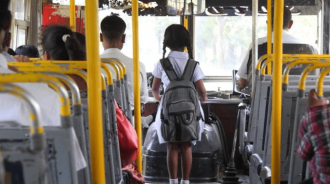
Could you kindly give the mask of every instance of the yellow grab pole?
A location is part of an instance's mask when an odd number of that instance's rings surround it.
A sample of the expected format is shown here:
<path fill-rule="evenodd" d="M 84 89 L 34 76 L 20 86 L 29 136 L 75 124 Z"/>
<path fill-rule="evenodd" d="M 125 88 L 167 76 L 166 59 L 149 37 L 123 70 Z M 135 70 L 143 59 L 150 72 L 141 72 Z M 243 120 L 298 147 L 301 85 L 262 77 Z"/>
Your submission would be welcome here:
<path fill-rule="evenodd" d="M 75 11 L 76 13 L 75 8 L 75 0 L 70 0 L 70 27 L 73 32 L 76 32 L 76 20 Z"/>
<path fill-rule="evenodd" d="M 137 132 L 138 138 L 138 151 L 137 166 L 139 171 L 142 172 L 142 149 L 141 144 L 142 146 L 141 137 L 142 139 L 141 121 L 141 117 L 140 96 L 140 76 L 139 55 L 139 49 L 138 28 L 138 0 L 133 0 L 132 3 L 132 25 L 133 33 L 132 31 L 133 39 L 133 60 L 134 92 L 134 116 L 135 128 Z"/>
<path fill-rule="evenodd" d="M 317 95 L 319 99 L 323 97 L 323 82 L 325 77 L 330 71 L 330 67 L 329 67 L 325 69 L 321 71 L 321 72 L 317 81 Z"/>
<path fill-rule="evenodd" d="M 85 3 L 86 13 L 85 11 L 86 21 L 86 36 L 87 59 L 88 97 L 88 106 L 89 122 L 90 144 L 91 164 L 92 184 L 105 184 L 105 172 L 103 138 L 102 110 L 101 97 L 101 80 L 100 76 L 101 72 L 101 65 L 99 53 L 98 22 L 98 1 L 94 0 L 86 0 Z"/>
<path fill-rule="evenodd" d="M 272 80 L 273 86 L 272 95 L 273 93 L 272 102 L 272 108 L 271 143 L 272 144 L 271 149 L 271 174 L 272 184 L 280 184 L 280 176 L 281 154 L 281 117 L 282 95 L 282 52 L 282 44 L 283 14 L 284 0 L 274 0 L 275 5 L 274 14 L 274 61 L 273 63 L 274 67 Z"/>
<path fill-rule="evenodd" d="M 267 29 L 267 55 L 272 54 L 271 48 L 272 38 L 272 27 L 271 29 L 272 22 L 271 15 L 272 11 L 271 4 L 271 0 L 267 0 Z M 272 67 L 271 69 L 272 65 L 270 64 L 268 64 L 267 67 L 267 74 L 270 75 L 271 73 Z"/>
<path fill-rule="evenodd" d="M 187 16 L 183 16 L 183 25 L 188 31 L 188 20 Z M 184 51 L 185 52 L 187 53 L 188 51 L 186 47 Z"/>

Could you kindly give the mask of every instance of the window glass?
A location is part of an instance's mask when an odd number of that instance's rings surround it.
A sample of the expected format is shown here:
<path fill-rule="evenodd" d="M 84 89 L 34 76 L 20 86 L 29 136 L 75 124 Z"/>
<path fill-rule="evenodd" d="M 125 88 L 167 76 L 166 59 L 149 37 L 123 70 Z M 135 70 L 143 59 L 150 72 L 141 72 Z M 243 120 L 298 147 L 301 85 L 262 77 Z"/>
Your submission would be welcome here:
<path fill-rule="evenodd" d="M 203 71 L 207 71 L 206 75 L 211 76 L 232 76 L 232 69 L 239 69 L 240 65 L 244 58 L 252 41 L 252 16 L 197 16 L 195 20 L 195 59 L 200 62 Z M 317 37 L 317 16 L 298 15 L 293 17 L 294 24 L 289 32 L 298 38 L 305 41 L 310 44 L 315 45 Z M 258 18 L 257 31 L 258 38 L 267 36 L 267 26 L 266 22 L 267 18 L 266 16 L 259 16 Z"/>
<path fill-rule="evenodd" d="M 25 0 L 17 0 L 16 2 L 15 15 L 15 19 L 22 20 L 24 20 L 24 8 Z"/>
<path fill-rule="evenodd" d="M 165 30 L 169 25 L 174 24 L 180 24 L 180 17 L 178 16 L 171 17 L 165 16 L 139 16 L 139 23 L 138 21 L 139 27 L 139 55 L 140 61 L 144 63 L 147 72 L 152 72 L 154 69 L 158 61 L 162 58 L 163 50 L 163 39 Z M 99 12 L 99 22 L 101 22 L 104 17 L 111 14 L 109 12 L 119 13 L 121 18 L 125 21 L 126 25 L 126 40 L 122 50 L 123 53 L 129 57 L 133 58 L 133 51 L 132 28 L 132 17 L 127 15 L 127 14 L 122 12 L 122 10 L 116 12 L 116 11 L 103 10 Z M 104 50 L 100 42 L 100 52 L 101 54 Z M 170 53 L 167 49 L 166 54 Z"/>
<path fill-rule="evenodd" d="M 61 5 L 70 5 L 70 0 L 53 0 L 53 3 L 59 3 Z M 75 0 L 75 5 L 82 6 L 86 5 L 85 4 L 85 0 Z"/>
<path fill-rule="evenodd" d="M 18 28 L 17 31 L 18 32 L 17 37 L 17 46 L 26 45 L 26 29 L 20 28 Z"/>

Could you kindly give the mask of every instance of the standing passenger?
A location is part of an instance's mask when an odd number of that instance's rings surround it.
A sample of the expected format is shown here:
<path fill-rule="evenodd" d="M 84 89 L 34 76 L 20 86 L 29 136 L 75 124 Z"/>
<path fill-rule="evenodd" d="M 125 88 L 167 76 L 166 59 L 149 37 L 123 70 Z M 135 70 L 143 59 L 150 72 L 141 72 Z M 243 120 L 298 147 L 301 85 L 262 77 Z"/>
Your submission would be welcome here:
<path fill-rule="evenodd" d="M 133 75 L 133 62 L 132 58 L 125 56 L 121 51 L 125 42 L 125 36 L 126 25 L 124 21 L 119 17 L 115 15 L 111 15 L 104 18 L 101 23 L 101 32 L 100 37 L 102 44 L 104 48 L 104 52 L 101 54 L 101 58 L 112 58 L 120 60 L 125 66 L 127 71 L 127 82 L 129 95 L 130 107 L 133 112 L 134 108 L 134 104 Z M 146 73 L 144 64 L 140 62 L 140 85 L 141 83 L 140 92 L 140 96 L 141 104 L 146 104 L 148 99 L 147 80 Z"/>
<path fill-rule="evenodd" d="M 165 57 L 166 47 L 170 48 L 171 52 L 168 54 L 168 58 L 172 65 L 175 72 L 178 76 L 182 76 L 183 72 L 188 60 L 188 54 L 183 51 L 187 48 L 189 53 L 189 59 L 193 59 L 191 48 L 191 44 L 189 32 L 181 25 L 173 24 L 168 27 L 165 31 L 163 45 L 163 58 Z M 177 184 L 178 182 L 177 172 L 178 166 L 178 154 L 180 150 L 182 158 L 182 177 L 181 184 L 189 184 L 189 180 L 192 163 L 192 152 L 191 143 L 195 144 L 196 140 L 192 142 L 167 142 L 167 147 L 168 149 L 167 154 L 167 158 L 168 170 L 170 178 L 170 184 Z M 161 101 L 162 105 L 162 98 L 159 93 L 160 82 L 163 82 L 164 86 L 164 90 L 169 85 L 170 81 L 160 62 L 158 62 L 156 67 L 153 72 L 154 78 L 152 90 L 154 96 L 157 101 Z M 202 71 L 197 64 L 192 79 L 196 87 L 202 101 L 207 100 L 205 88 L 203 82 L 204 75 Z M 161 111 L 161 105 L 160 105 L 157 112 L 156 121 L 157 132 L 160 145 L 165 142 L 161 132 L 161 121 L 160 117 Z M 199 136 L 199 142 L 204 128 L 204 123 L 202 119 L 199 120 L 200 129 Z M 204 115 L 200 104 L 199 104 L 202 115 L 204 118 Z"/>

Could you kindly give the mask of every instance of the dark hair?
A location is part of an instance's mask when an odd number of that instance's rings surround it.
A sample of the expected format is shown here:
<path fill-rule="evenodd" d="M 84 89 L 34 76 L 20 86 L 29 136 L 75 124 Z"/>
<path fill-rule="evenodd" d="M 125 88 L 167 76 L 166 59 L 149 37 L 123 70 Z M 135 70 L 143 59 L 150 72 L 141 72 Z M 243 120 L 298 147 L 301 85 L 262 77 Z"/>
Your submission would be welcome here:
<path fill-rule="evenodd" d="M 42 41 L 43 51 L 48 53 L 50 55 L 51 59 L 58 60 L 86 60 L 86 54 L 85 50 L 82 49 L 80 44 L 79 43 L 73 35 L 73 33 L 69 28 L 62 26 L 51 26 L 44 31 L 42 37 Z M 65 35 L 69 35 L 66 39 L 64 43 L 63 36 Z"/>
<path fill-rule="evenodd" d="M 283 29 L 287 29 L 292 19 L 292 15 L 290 9 L 286 7 L 284 7 L 283 14 Z M 272 7 L 272 13 L 271 11 L 272 17 L 272 28 L 274 24 L 274 7 Z"/>
<path fill-rule="evenodd" d="M 163 58 L 165 57 L 166 49 L 166 47 L 169 47 L 171 49 L 175 49 L 187 47 L 190 59 L 193 59 L 191 45 L 190 35 L 186 28 L 184 26 L 177 24 L 173 24 L 169 26 L 168 26 L 165 31 L 163 45 Z"/>
<path fill-rule="evenodd" d="M 9 48 L 8 49 L 7 53 L 13 56 L 17 55 L 13 49 Z"/>
<path fill-rule="evenodd" d="M 3 49 L 6 47 L 9 47 L 11 38 L 11 35 L 8 30 L 7 32 L 6 30 L 2 45 Z"/>
<path fill-rule="evenodd" d="M 101 28 L 102 34 L 106 39 L 106 40 L 110 42 L 119 40 L 124 33 L 126 29 L 126 23 L 121 18 L 116 15 L 112 15 L 104 18 L 101 22 Z"/>
<path fill-rule="evenodd" d="M 15 51 L 16 54 L 19 55 L 27 56 L 33 58 L 38 58 L 40 57 L 38 49 L 33 45 L 21 45 L 23 46 L 19 46 Z"/>
<path fill-rule="evenodd" d="M 86 50 L 86 46 L 85 48 L 86 44 L 86 38 L 84 34 L 78 32 L 74 32 L 73 34 L 76 39 L 79 43 L 84 51 Z"/>
<path fill-rule="evenodd" d="M 0 30 L 8 30 L 10 28 L 11 20 L 11 13 L 8 9 L 10 1 L 11 0 L 1 0 L 0 3 Z"/>

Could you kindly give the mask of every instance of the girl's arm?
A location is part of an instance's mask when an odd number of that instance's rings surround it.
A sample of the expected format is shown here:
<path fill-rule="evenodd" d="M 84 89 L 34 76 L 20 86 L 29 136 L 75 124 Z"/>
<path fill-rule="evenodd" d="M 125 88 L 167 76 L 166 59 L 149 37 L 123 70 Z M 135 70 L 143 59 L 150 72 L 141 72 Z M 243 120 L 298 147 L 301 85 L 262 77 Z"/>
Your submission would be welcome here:
<path fill-rule="evenodd" d="M 153 95 L 156 100 L 159 101 L 161 100 L 161 97 L 159 93 L 160 83 L 161 85 L 161 79 L 160 79 L 156 77 L 155 76 L 153 80 L 152 91 Z"/>
<path fill-rule="evenodd" d="M 204 85 L 202 78 L 201 80 L 196 81 L 195 84 L 198 92 L 201 98 L 202 99 L 200 99 L 202 103 L 205 101 L 207 101 L 206 91 Z"/>

